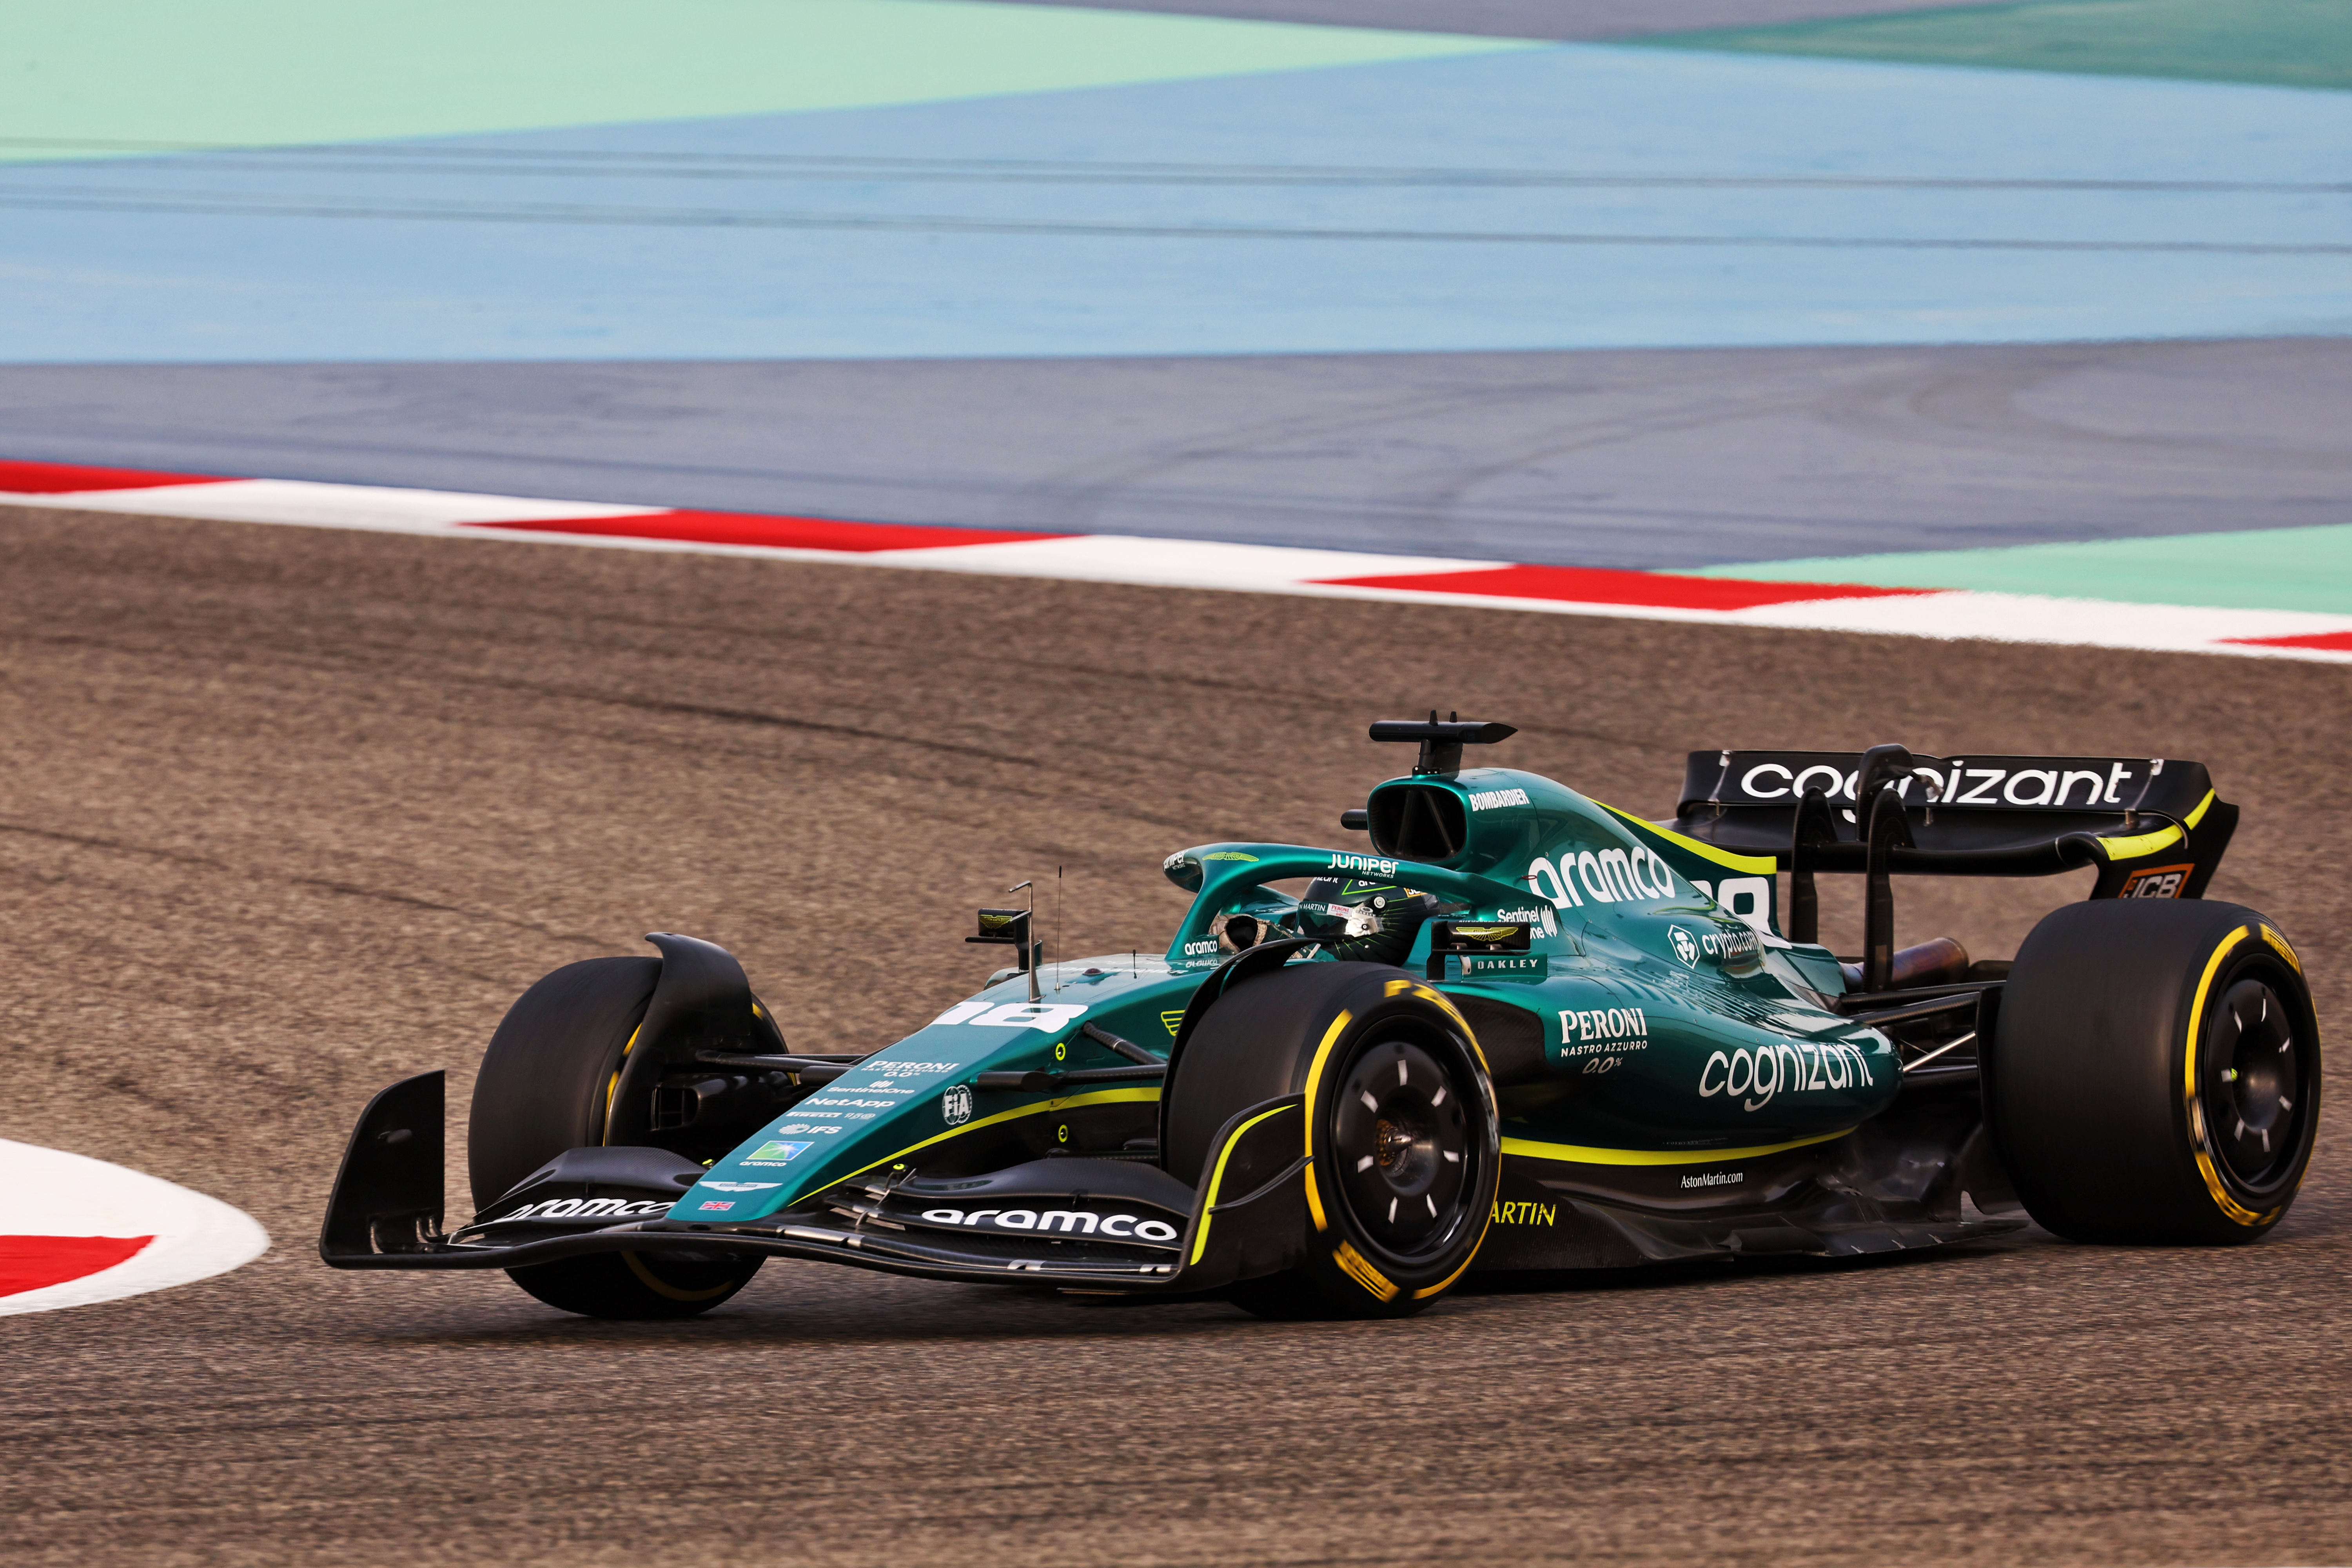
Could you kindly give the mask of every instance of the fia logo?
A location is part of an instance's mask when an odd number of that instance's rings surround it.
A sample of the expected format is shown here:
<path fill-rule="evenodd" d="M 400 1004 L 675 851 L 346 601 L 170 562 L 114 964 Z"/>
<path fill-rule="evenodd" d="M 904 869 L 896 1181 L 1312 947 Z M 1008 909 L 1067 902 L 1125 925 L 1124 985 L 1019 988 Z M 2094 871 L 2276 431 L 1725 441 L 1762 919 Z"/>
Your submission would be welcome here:
<path fill-rule="evenodd" d="M 964 1085 L 956 1085 L 948 1089 L 942 1096 L 942 1110 L 946 1124 L 950 1127 L 960 1126 L 970 1121 L 973 1110 L 973 1098 L 971 1087 Z"/>
<path fill-rule="evenodd" d="M 1676 956 L 1688 967 L 1696 968 L 1699 952 L 1699 946 L 1696 939 L 1683 927 L 1676 925 L 1672 927 L 1670 939 Z"/>

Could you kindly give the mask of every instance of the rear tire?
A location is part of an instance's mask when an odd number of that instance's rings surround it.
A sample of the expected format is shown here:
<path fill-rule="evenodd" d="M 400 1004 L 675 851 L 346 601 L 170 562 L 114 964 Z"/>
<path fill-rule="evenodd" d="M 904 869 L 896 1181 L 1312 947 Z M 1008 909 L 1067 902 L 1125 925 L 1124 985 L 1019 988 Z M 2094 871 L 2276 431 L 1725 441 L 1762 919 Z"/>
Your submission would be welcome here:
<path fill-rule="evenodd" d="M 1308 1212 L 1303 1240 L 1306 1262 L 1282 1275 L 1242 1282 L 1227 1294 L 1246 1310 L 1268 1318 L 1401 1317 L 1428 1307 L 1465 1272 L 1487 1230 L 1499 1174 L 1499 1126 L 1489 1075 L 1470 1028 L 1443 994 L 1397 969 L 1369 963 L 1309 962 L 1246 982 L 1214 1003 L 1189 1036 L 1171 1086 L 1167 1126 L 1168 1167 L 1197 1186 L 1217 1131 L 1240 1110 L 1289 1094 L 1306 1095 Z"/>
<path fill-rule="evenodd" d="M 468 1129 L 468 1172 L 478 1212 L 566 1150 L 602 1143 L 611 1092 L 661 973 L 658 959 L 605 958 L 572 963 L 546 975 L 516 1001 L 491 1038 L 474 1089 Z M 760 1260 L 689 1261 L 658 1254 L 604 1253 L 506 1270 L 531 1296 L 560 1310 L 601 1319 L 636 1320 L 688 1317 L 707 1310 L 733 1295 L 756 1273 Z"/>
<path fill-rule="evenodd" d="M 2064 907 L 2043 919 L 2021 949 L 2003 995 L 1985 1084 L 1988 1119 L 2004 1163 L 2030 1215 L 2045 1228 L 2076 1242 L 2229 1246 L 2258 1239 L 2285 1214 L 2306 1170 L 2318 1121 L 2321 1059 L 2315 1018 L 2298 960 L 2278 931 L 2252 909 L 2200 900 L 2094 900 Z"/>

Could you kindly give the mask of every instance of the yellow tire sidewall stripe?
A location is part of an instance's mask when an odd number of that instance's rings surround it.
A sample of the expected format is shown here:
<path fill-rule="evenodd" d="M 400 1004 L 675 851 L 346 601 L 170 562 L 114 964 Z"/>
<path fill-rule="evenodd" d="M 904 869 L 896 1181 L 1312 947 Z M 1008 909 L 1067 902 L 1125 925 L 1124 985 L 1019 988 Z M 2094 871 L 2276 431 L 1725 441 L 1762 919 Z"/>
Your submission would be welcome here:
<path fill-rule="evenodd" d="M 2193 997 L 2184 1047 L 2184 1079 L 2185 1109 L 2194 1161 L 2211 1199 L 2225 1216 L 2242 1226 L 2261 1226 L 2278 1216 L 2279 1208 L 2259 1214 L 2238 1202 L 2222 1183 L 2210 1152 L 2210 1139 L 2197 1085 L 2202 1019 L 2214 980 L 2227 957 L 2242 942 L 2255 933 L 2252 928 L 2240 927 L 2216 947 L 2210 958 Z"/>
<path fill-rule="evenodd" d="M 697 1291 L 688 1291 L 670 1285 L 655 1275 L 635 1252 L 623 1252 L 618 1255 L 631 1272 L 646 1287 L 664 1298 L 684 1303 L 707 1301 L 737 1289 L 734 1281 L 725 1281 L 715 1287 Z"/>

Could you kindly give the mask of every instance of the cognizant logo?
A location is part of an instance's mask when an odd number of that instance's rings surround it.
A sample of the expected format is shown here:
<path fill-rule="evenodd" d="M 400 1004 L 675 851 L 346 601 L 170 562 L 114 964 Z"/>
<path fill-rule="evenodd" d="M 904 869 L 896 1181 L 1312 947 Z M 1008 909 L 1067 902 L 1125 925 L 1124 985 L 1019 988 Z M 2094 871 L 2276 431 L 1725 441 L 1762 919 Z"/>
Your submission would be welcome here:
<path fill-rule="evenodd" d="M 1780 1092 L 1802 1092 L 1874 1084 L 1864 1053 L 1844 1042 L 1797 1042 L 1711 1053 L 1702 1067 L 1697 1091 L 1703 1099 L 1724 1094 L 1742 1100 L 1742 1110 L 1752 1112 L 1764 1107 Z"/>

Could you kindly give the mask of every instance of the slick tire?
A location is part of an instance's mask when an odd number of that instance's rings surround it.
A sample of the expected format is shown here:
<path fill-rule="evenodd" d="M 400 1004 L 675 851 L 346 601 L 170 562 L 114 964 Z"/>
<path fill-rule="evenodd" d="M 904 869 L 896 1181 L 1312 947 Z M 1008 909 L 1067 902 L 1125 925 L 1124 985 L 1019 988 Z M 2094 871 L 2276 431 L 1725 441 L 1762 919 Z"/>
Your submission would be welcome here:
<path fill-rule="evenodd" d="M 2252 910 L 2218 902 L 2153 900 L 2092 900 L 2059 909 L 2038 924 L 2020 951 L 2001 999 L 1985 1079 L 1988 1119 L 2000 1154 L 2029 1214 L 2046 1229 L 2077 1243 L 2226 1245 L 2257 1240 L 2285 1214 L 2305 1174 L 2318 1121 L 2321 1050 L 2311 999 L 2296 956 L 2279 931 Z"/>
<path fill-rule="evenodd" d="M 1272 1319 L 1403 1317 L 1429 1306 L 1466 1271 L 1486 1233 L 1499 1175 L 1499 1124 L 1489 1074 L 1470 1027 L 1444 995 L 1399 969 L 1381 964 L 1319 962 L 1294 965 L 1244 983 L 1219 999 L 1195 1025 L 1174 1072 L 1167 1120 L 1168 1168 L 1197 1186 L 1218 1131 L 1240 1110 L 1289 1095 L 1303 1095 L 1302 1152 L 1307 1155 L 1302 1264 L 1282 1275 L 1243 1282 L 1227 1294 L 1246 1310 Z"/>
<path fill-rule="evenodd" d="M 608 1101 L 622 1059 L 643 1017 L 662 969 L 658 958 L 604 958 L 572 963 L 544 976 L 513 1005 L 488 1043 L 473 1093 L 468 1129 L 468 1172 L 478 1211 L 563 1151 L 602 1143 Z M 628 1320 L 681 1318 L 705 1311 L 736 1293 L 757 1272 L 758 1259 L 692 1262 L 659 1255 L 606 1252 L 507 1270 L 510 1278 L 535 1299 L 563 1310 L 596 1318 Z"/>

